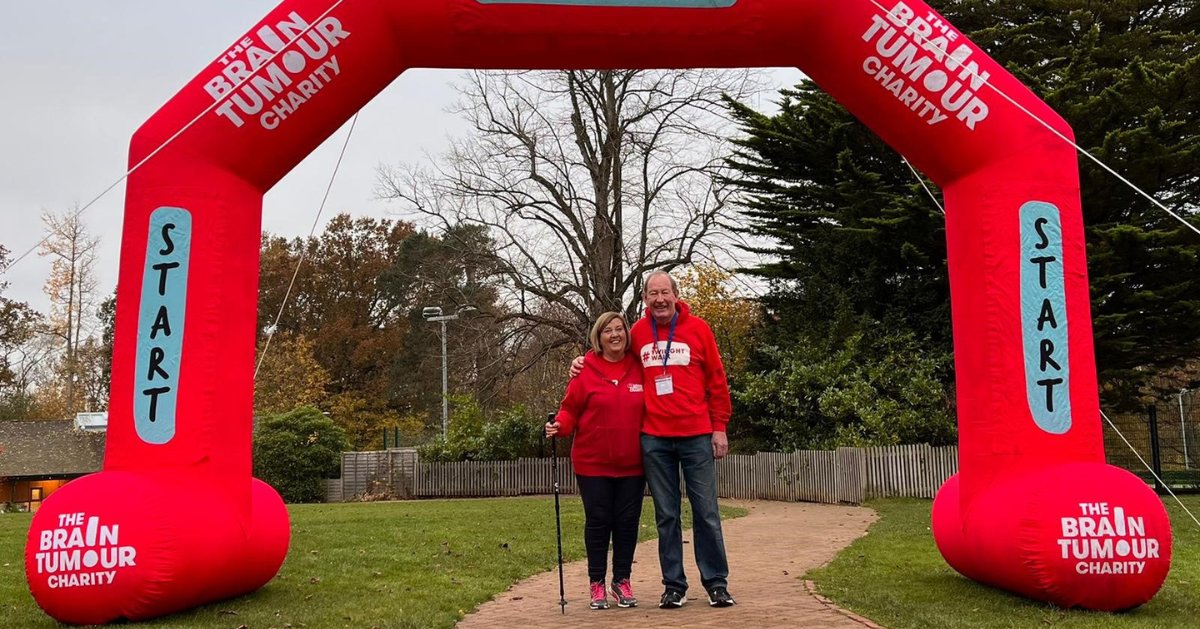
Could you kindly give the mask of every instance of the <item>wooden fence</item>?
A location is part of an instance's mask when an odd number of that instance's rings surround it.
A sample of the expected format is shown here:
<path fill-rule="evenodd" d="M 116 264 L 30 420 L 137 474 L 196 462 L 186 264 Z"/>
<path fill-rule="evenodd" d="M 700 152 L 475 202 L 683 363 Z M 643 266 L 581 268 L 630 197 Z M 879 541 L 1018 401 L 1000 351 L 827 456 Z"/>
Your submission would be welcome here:
<path fill-rule="evenodd" d="M 958 471 L 957 446 L 934 448 L 922 445 L 897 446 L 861 449 L 864 454 L 866 498 L 907 497 L 933 498 L 943 482 Z"/>
<path fill-rule="evenodd" d="M 416 450 L 409 448 L 380 451 L 350 452 L 342 454 L 341 477 L 326 481 L 326 494 L 328 502 L 341 502 L 375 495 L 380 497 L 406 499 L 414 497 L 412 481 L 419 464 Z"/>
<path fill-rule="evenodd" d="M 808 451 L 728 456 L 717 462 L 718 494 L 724 498 L 856 504 L 875 497 L 911 497 L 932 498 L 943 482 L 957 471 L 957 448 L 953 446 L 935 448 L 923 445 L 873 448 L 841 448 L 834 451 Z M 328 481 L 328 499 L 332 502 L 375 496 L 391 498 L 488 497 L 552 493 L 552 463 L 550 459 L 521 459 L 514 461 L 433 463 L 420 462 L 414 450 L 344 453 L 341 478 Z M 577 492 L 572 466 L 566 456 L 558 460 L 560 492 L 571 495 Z"/>

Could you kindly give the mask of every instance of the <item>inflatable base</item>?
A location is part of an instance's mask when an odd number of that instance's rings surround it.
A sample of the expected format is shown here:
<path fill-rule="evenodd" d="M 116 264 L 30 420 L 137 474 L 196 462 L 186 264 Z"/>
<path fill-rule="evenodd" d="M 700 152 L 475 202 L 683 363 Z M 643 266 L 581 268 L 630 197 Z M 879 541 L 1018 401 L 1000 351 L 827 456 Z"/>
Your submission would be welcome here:
<path fill-rule="evenodd" d="M 976 496 L 970 503 L 962 503 L 958 474 L 950 478 L 939 491 L 933 505 L 932 520 L 935 542 L 946 561 L 956 570 L 970 579 L 1062 607 L 1109 611 L 1129 610 L 1150 600 L 1162 586 L 1170 567 L 1172 536 L 1169 519 L 1161 500 L 1142 480 L 1126 470 L 1100 463 L 1073 463 L 1044 468 L 1003 481 Z"/>
<path fill-rule="evenodd" d="M 76 624 L 102 624 L 121 619 L 143 620 L 254 591 L 274 577 L 286 555 L 290 538 L 289 519 L 285 505 L 274 488 L 256 479 L 248 479 L 250 491 L 233 492 L 213 481 L 186 472 L 163 470 L 131 472 L 101 472 L 75 480 L 48 498 L 32 521 L 26 548 L 26 576 L 35 600 L 48 615 L 62 622 Z M 249 496 L 250 504 L 236 504 L 231 495 Z"/>

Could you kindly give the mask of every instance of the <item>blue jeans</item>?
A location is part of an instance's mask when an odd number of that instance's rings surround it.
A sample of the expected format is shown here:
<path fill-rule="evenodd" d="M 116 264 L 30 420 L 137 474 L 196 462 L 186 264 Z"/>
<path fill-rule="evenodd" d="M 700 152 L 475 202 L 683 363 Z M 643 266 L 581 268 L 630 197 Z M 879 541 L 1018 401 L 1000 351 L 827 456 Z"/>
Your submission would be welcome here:
<path fill-rule="evenodd" d="M 718 508 L 715 466 L 710 435 L 677 438 L 659 437 L 643 434 L 641 438 L 645 476 L 652 494 L 655 510 L 662 582 L 666 588 L 686 592 L 689 586 L 683 569 L 683 552 L 681 520 L 680 470 L 683 475 L 693 517 L 693 547 L 703 586 L 707 590 L 717 587 L 727 587 L 728 567 Z"/>

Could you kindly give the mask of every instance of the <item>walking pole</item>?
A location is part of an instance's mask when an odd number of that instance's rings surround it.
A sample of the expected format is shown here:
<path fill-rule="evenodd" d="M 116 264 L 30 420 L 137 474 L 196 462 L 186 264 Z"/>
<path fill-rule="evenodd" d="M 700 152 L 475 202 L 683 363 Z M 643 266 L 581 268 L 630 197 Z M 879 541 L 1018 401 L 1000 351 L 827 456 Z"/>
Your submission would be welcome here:
<path fill-rule="evenodd" d="M 565 586 L 563 568 L 562 542 L 560 502 L 559 498 L 560 490 L 558 474 L 557 449 L 557 434 L 551 438 L 553 487 L 557 536 L 558 564 L 560 587 L 560 599 L 559 603 L 562 615 L 565 615 L 565 606 L 567 602 L 565 598 Z M 547 423 L 552 423 L 555 416 L 554 412 L 548 415 Z"/>

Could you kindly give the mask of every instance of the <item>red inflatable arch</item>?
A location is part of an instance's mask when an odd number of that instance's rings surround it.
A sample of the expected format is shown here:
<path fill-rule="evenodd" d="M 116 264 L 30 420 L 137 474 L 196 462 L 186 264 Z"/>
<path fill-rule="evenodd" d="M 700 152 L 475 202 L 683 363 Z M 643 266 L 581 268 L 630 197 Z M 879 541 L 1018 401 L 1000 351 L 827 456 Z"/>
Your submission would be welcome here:
<path fill-rule="evenodd" d="M 1169 569 L 1172 532 L 1162 503 L 1137 477 L 1103 463 L 1076 154 L 1029 113 L 1070 137 L 1064 121 L 929 7 L 913 0 L 288 0 L 228 48 L 135 134 L 129 163 L 142 166 L 129 177 L 120 272 L 108 443 L 104 471 L 72 482 L 45 502 L 29 531 L 25 568 L 33 595 L 48 615 L 71 624 L 149 618 L 255 590 L 274 577 L 288 549 L 289 517 L 277 493 L 251 476 L 251 423 L 261 205 L 264 193 L 364 104 L 407 68 L 648 68 L 797 66 L 942 187 L 945 196 L 959 403 L 960 473 L 945 484 L 934 503 L 934 534 L 951 566 L 975 580 L 1062 606 L 1114 610 L 1136 607 L 1156 594 Z"/>

